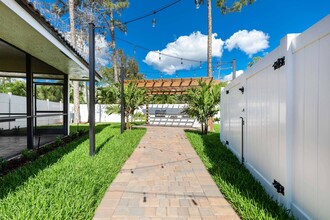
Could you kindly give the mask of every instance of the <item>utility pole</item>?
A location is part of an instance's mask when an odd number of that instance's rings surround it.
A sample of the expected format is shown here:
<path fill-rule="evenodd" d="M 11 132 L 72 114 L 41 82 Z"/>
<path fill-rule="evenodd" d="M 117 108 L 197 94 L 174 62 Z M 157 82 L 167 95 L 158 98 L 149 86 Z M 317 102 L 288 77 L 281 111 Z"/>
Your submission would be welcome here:
<path fill-rule="evenodd" d="M 236 59 L 233 59 L 232 64 L 232 79 L 233 81 L 236 77 Z"/>

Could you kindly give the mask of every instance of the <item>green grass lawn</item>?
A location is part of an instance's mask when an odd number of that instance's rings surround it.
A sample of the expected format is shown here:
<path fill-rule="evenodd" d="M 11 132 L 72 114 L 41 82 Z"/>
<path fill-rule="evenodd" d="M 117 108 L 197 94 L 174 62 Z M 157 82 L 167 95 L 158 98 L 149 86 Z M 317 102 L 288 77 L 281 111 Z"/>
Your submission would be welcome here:
<path fill-rule="evenodd" d="M 0 178 L 0 219 L 87 219 L 91 219 L 106 190 L 117 174 L 120 170 L 123 164 L 130 156 L 142 137 L 145 133 L 145 129 L 135 129 L 127 131 L 122 135 L 120 135 L 120 125 L 98 124 L 96 130 L 96 154 L 92 159 L 89 155 L 89 145 L 88 134 L 81 139 L 68 144 L 53 151 L 31 163 Z"/>
<path fill-rule="evenodd" d="M 208 135 L 202 136 L 199 132 L 193 131 L 186 131 L 187 136 L 195 150 L 202 160 L 211 175 L 224 196 L 242 219 L 294 219 L 284 209 L 271 199 L 271 198 L 265 191 L 258 181 L 257 182 L 249 172 L 234 155 L 233 153 L 220 143 L 219 130 L 219 125 L 215 124 L 215 133 L 210 132 Z"/>

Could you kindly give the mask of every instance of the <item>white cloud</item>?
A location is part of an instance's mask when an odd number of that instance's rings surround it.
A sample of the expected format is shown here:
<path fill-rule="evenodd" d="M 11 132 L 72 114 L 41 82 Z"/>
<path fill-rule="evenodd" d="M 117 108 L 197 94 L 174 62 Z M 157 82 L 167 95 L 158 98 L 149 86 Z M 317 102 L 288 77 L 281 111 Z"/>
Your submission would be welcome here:
<path fill-rule="evenodd" d="M 109 48 L 108 43 L 106 40 L 105 36 L 98 34 L 95 37 L 95 50 L 96 70 L 99 67 L 108 65 L 110 60 L 109 55 Z M 89 48 L 85 39 L 84 39 L 79 35 L 77 33 L 76 38 L 76 48 L 79 53 L 88 61 L 89 53 Z M 68 32 L 64 34 L 66 38 L 69 42 L 71 40 L 70 36 L 70 32 Z"/>
<path fill-rule="evenodd" d="M 181 57 L 187 59 L 202 61 L 207 61 L 207 35 L 204 35 L 199 32 L 194 32 L 188 36 L 181 36 L 176 40 L 166 45 L 166 48 L 160 51 L 151 51 L 148 53 L 143 61 L 147 64 L 162 72 L 169 74 L 175 73 L 175 71 L 184 69 L 189 70 L 190 68 L 199 66 L 201 64 L 198 62 L 194 62 L 182 60 L 182 65 L 180 59 L 170 57 L 162 55 L 163 54 L 171 55 L 177 57 Z M 215 32 L 212 36 L 212 56 L 217 57 L 221 57 L 222 55 L 224 42 L 220 39 L 216 39 L 217 35 Z"/>
<path fill-rule="evenodd" d="M 268 43 L 269 36 L 263 32 L 261 31 L 254 30 L 250 31 L 244 30 L 240 30 L 232 35 L 230 38 L 225 41 L 225 48 L 229 50 L 230 51 L 235 48 L 237 48 L 246 53 L 250 58 L 254 54 L 263 50 L 269 47 L 269 41 Z"/>
<path fill-rule="evenodd" d="M 226 82 L 227 81 L 231 81 L 232 79 L 232 72 L 229 74 L 224 76 L 222 81 Z M 237 71 L 236 72 L 236 77 L 237 77 L 243 74 L 245 72 L 243 70 L 239 70 Z"/>
<path fill-rule="evenodd" d="M 109 55 L 109 45 L 105 37 L 106 36 L 100 35 L 96 35 L 95 40 L 95 55 L 97 64 L 101 66 L 107 66 L 109 63 L 110 58 Z"/>

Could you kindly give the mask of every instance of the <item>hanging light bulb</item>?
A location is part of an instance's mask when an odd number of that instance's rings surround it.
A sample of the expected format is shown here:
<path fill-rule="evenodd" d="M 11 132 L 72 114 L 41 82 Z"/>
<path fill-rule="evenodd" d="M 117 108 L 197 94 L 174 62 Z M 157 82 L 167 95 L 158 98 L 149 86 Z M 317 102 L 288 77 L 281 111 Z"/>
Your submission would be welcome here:
<path fill-rule="evenodd" d="M 152 27 L 155 27 L 156 25 L 156 18 L 153 18 L 152 21 Z"/>
<path fill-rule="evenodd" d="M 183 59 L 181 57 L 181 64 L 183 64 Z"/>
<path fill-rule="evenodd" d="M 135 47 L 133 53 L 136 54 L 136 49 Z"/>
<path fill-rule="evenodd" d="M 195 0 L 196 9 L 199 9 L 200 5 L 200 4 L 199 0 Z"/>
<path fill-rule="evenodd" d="M 202 67 L 202 62 L 200 60 L 200 70 Z"/>
<path fill-rule="evenodd" d="M 159 61 L 161 61 L 161 53 L 159 53 Z"/>
<path fill-rule="evenodd" d="M 126 31 L 125 29 L 124 34 L 127 35 L 127 30 Z"/>

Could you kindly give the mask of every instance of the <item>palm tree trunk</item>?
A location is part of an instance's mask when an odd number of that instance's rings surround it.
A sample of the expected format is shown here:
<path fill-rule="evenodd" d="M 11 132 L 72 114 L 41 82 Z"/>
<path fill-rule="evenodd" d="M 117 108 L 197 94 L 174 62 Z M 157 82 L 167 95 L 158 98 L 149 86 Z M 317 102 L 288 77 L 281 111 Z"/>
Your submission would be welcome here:
<path fill-rule="evenodd" d="M 207 4 L 208 10 L 208 47 L 207 45 L 208 54 L 207 58 L 208 62 L 208 77 L 212 77 L 212 4 L 211 0 L 208 0 L 208 6 Z"/>
<path fill-rule="evenodd" d="M 209 131 L 214 132 L 215 131 L 214 128 L 214 122 L 213 117 L 209 117 L 208 120 L 208 125 Z"/>
<path fill-rule="evenodd" d="M 78 81 L 74 81 L 73 83 L 73 87 L 74 105 L 74 123 L 79 123 L 80 121 L 80 100 L 79 87 L 79 83 Z M 70 24 L 70 31 L 71 43 L 75 49 L 76 45 L 76 36 L 74 14 L 74 0 L 69 0 L 69 6 Z"/>
<path fill-rule="evenodd" d="M 117 65 L 116 52 L 115 35 L 115 29 L 113 15 L 113 11 L 111 8 L 110 13 L 110 21 L 111 25 L 110 27 L 111 39 L 112 57 L 112 61 L 114 72 L 114 79 L 115 83 L 118 83 L 118 76 Z"/>
<path fill-rule="evenodd" d="M 125 113 L 126 123 L 125 122 L 126 126 L 125 125 L 126 129 L 129 129 L 129 114 L 127 113 Z"/>
<path fill-rule="evenodd" d="M 208 132 L 208 124 L 207 119 L 204 123 L 204 133 L 202 134 L 207 134 Z"/>

